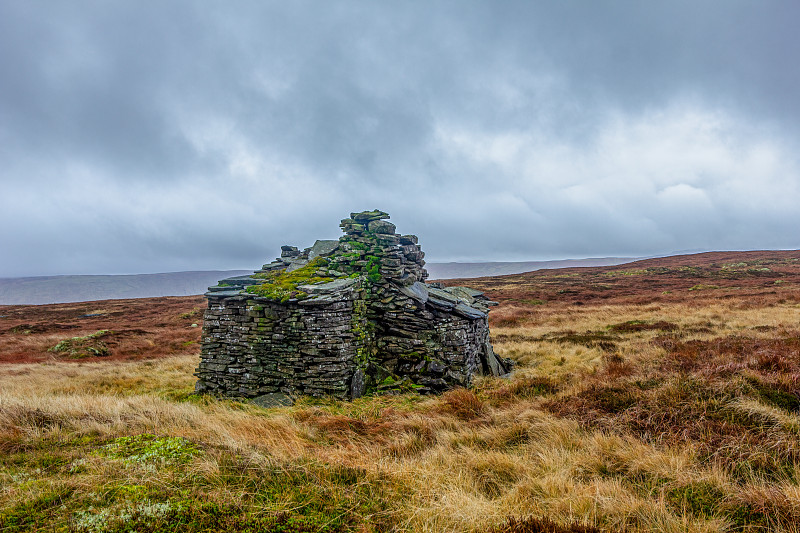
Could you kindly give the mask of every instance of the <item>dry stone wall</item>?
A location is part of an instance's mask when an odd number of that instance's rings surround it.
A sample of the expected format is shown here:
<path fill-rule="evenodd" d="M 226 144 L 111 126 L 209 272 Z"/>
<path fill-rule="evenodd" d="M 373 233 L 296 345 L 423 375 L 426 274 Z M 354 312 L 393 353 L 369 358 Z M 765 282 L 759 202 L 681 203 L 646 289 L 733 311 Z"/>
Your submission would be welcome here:
<path fill-rule="evenodd" d="M 204 322 L 201 362 L 197 370 L 197 390 L 228 397 L 254 398 L 265 404 L 283 403 L 300 394 L 354 398 L 372 390 L 417 390 L 424 393 L 441 391 L 456 386 L 469 386 L 475 374 L 505 375 L 510 369 L 510 361 L 498 358 L 492 349 L 487 319 L 490 303 L 480 292 L 464 287 L 449 287 L 425 283 L 424 255 L 414 235 L 398 235 L 386 212 L 373 211 L 354 213 L 340 225 L 345 233 L 338 241 L 320 241 L 302 251 L 292 246 L 282 246 L 281 257 L 251 275 L 225 279 L 206 293 L 208 304 Z"/>

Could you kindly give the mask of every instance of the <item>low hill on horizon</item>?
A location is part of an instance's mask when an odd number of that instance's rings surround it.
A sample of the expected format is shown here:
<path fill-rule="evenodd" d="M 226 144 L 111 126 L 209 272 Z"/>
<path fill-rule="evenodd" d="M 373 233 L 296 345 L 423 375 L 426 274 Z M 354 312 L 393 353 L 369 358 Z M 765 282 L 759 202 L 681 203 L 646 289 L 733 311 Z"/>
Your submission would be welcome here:
<path fill-rule="evenodd" d="M 198 271 L 129 275 L 76 275 L 9 278 L 0 278 L 0 305 L 32 305 L 118 299 L 170 296 L 182 296 L 202 294 L 208 286 L 214 285 L 223 278 L 252 273 L 244 269 L 230 271 Z"/>
<path fill-rule="evenodd" d="M 575 267 L 589 267 L 610 266 L 622 264 L 636 260 L 640 258 L 606 257 L 604 258 L 570 259 L 546 261 L 505 262 L 461 262 L 427 263 L 426 268 L 429 274 L 429 279 L 434 280 L 486 277 L 519 274 L 544 269 L 551 269 Z"/>
<path fill-rule="evenodd" d="M 76 275 L 11 278 L 0 278 L 0 305 L 34 305 L 120 299 L 196 295 L 203 294 L 209 286 L 215 285 L 220 279 L 249 274 L 252 270 L 221 270 L 217 271 L 197 271 L 128 275 Z M 457 279 L 476 280 L 477 285 L 493 284 L 490 278 L 502 279 L 511 275 L 525 275 L 547 270 L 626 267 L 642 269 L 664 267 L 668 265 L 679 264 L 687 267 L 698 262 L 705 263 L 710 259 L 722 263 L 765 260 L 770 257 L 783 257 L 796 256 L 799 251 L 734 251 L 730 252 L 708 252 L 643 259 L 618 257 L 519 262 L 428 263 L 429 280 L 446 280 Z"/>
<path fill-rule="evenodd" d="M 117 299 L 196 295 L 203 294 L 209 286 L 215 285 L 220 279 L 249 274 L 253 270 L 216 270 L 212 271 L 194 271 L 125 275 L 72 275 L 0 278 L 0 305 L 33 305 Z M 426 264 L 431 279 L 471 278 L 521 273 L 547 268 L 558 268 L 584 266 L 603 266 L 620 264 L 633 259 L 627 258 L 593 258 L 589 259 L 519 262 L 431 263 Z"/>
<path fill-rule="evenodd" d="M 795 292 L 800 286 L 800 250 L 778 250 L 774 251 L 752 251 L 710 252 L 645 259 L 619 265 L 585 268 L 564 268 L 553 270 L 544 270 L 504 276 L 451 280 L 446 285 L 462 284 L 485 291 L 495 299 L 504 299 L 510 304 L 516 302 L 521 305 L 538 305 L 557 302 L 561 305 L 599 304 L 608 302 L 637 304 L 659 302 L 684 301 L 689 294 L 693 301 L 713 299 L 748 298 L 762 299 L 767 295 L 775 295 L 779 291 L 796 296 Z"/>

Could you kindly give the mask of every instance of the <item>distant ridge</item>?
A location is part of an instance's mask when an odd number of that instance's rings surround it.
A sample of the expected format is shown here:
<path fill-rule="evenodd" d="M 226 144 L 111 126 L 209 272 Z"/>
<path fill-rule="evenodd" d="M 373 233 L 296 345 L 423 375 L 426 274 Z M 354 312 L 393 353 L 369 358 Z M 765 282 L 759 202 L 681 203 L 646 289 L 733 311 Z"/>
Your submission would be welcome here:
<path fill-rule="evenodd" d="M 61 303 L 114 299 L 193 295 L 204 293 L 209 285 L 214 285 L 221 279 L 234 276 L 248 274 L 253 271 L 239 270 L 199 271 L 128 275 L 77 275 L 12 278 L 0 278 L 0 305 L 15 305 Z"/>
<path fill-rule="evenodd" d="M 209 286 L 216 285 L 220 279 L 253 273 L 248 270 L 222 270 L 218 271 L 195 271 L 129 275 L 74 275 L 13 278 L 0 278 L 0 305 L 32 305 L 116 299 L 194 295 L 203 294 Z M 591 259 L 523 262 L 430 263 L 426 265 L 431 279 L 473 278 L 522 273 L 547 268 L 556 268 L 602 266 L 612 266 L 635 260 L 631 258 L 589 258 Z"/>
<path fill-rule="evenodd" d="M 0 305 L 32 305 L 149 297 L 200 295 L 221 279 L 253 273 L 249 270 L 220 270 L 216 271 L 196 271 L 130 275 L 78 275 L 13 278 L 0 278 Z M 668 265 L 692 265 L 710 259 L 726 262 L 784 255 L 793 251 L 737 251 L 676 254 L 643 258 L 625 258 L 617 257 L 520 262 L 426 263 L 431 280 L 440 280 L 462 278 L 467 279 L 520 274 L 543 269 L 565 269 L 579 267 L 611 267 L 624 264 L 639 268 Z"/>
<path fill-rule="evenodd" d="M 622 264 L 637 260 L 642 258 L 607 257 L 607 258 L 570 259 L 563 260 L 516 262 L 498 262 L 464 263 L 455 262 L 443 263 L 429 263 L 425 266 L 429 273 L 429 279 L 473 278 L 524 273 L 542 269 L 613 266 Z"/>

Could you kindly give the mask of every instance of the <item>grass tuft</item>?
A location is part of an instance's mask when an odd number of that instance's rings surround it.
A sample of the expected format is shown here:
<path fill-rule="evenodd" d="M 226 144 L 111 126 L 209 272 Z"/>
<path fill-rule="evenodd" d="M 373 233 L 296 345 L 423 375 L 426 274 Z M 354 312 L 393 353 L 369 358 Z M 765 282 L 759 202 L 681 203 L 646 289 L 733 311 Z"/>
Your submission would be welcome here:
<path fill-rule="evenodd" d="M 101 357 L 108 356 L 110 352 L 108 347 L 101 339 L 109 335 L 111 332 L 107 330 L 101 330 L 89 335 L 76 337 L 63 340 L 47 351 L 65 355 L 69 358 L 78 359 L 90 357 Z"/>
<path fill-rule="evenodd" d="M 477 419 L 484 415 L 486 411 L 486 406 L 484 401 L 480 399 L 474 391 L 462 388 L 458 388 L 442 394 L 439 404 L 439 411 L 445 413 L 452 414 L 457 418 L 466 421 Z"/>

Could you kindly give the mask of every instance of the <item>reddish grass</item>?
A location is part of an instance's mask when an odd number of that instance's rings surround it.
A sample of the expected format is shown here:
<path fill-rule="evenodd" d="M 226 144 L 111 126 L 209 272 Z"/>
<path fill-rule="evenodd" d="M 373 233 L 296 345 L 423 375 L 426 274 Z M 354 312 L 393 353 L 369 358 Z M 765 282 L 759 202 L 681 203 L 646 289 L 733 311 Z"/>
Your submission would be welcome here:
<path fill-rule="evenodd" d="M 666 369 L 684 372 L 695 372 L 705 375 L 714 376 L 727 375 L 747 369 L 755 371 L 761 374 L 782 373 L 800 374 L 800 332 L 788 332 L 786 337 L 767 339 L 752 338 L 741 336 L 731 336 L 708 340 L 693 340 L 682 342 L 672 337 L 658 337 L 654 342 L 667 350 L 668 356 L 664 363 Z"/>
<path fill-rule="evenodd" d="M 89 335 L 101 330 L 110 330 L 102 339 L 110 351 L 110 356 L 83 358 L 79 360 L 133 360 L 155 358 L 198 352 L 201 338 L 202 312 L 206 304 L 202 296 L 187 296 L 103 301 L 31 306 L 0 306 L 0 363 L 27 363 L 69 359 L 47 350 L 60 341 L 72 337 Z"/>
<path fill-rule="evenodd" d="M 462 389 L 447 392 L 431 409 L 467 422 L 482 423 L 491 406 L 522 399 L 534 401 L 554 414 L 573 419 L 585 426 L 636 435 L 649 442 L 674 443 L 693 441 L 710 456 L 749 461 L 758 468 L 777 470 L 800 458 L 797 439 L 726 407 L 731 401 L 746 396 L 788 410 L 800 410 L 800 333 L 770 326 L 754 329 L 760 336 L 730 336 L 707 340 L 685 340 L 686 335 L 712 333 L 716 325 L 702 322 L 681 328 L 669 320 L 620 322 L 597 331 L 558 330 L 543 334 L 510 331 L 494 337 L 495 342 L 532 341 L 558 342 L 597 348 L 606 352 L 598 373 L 576 377 L 581 386 L 564 396 L 564 384 L 539 377 L 518 379 L 489 391 L 485 401 L 474 392 Z M 468 284 L 486 290 L 489 297 L 501 303 L 490 316 L 494 325 L 515 326 L 543 321 L 582 302 L 621 305 L 648 302 L 691 302 L 699 307 L 724 300 L 739 308 L 761 308 L 800 301 L 800 251 L 774 252 L 714 253 L 651 260 L 613 267 L 552 270 L 468 281 L 452 280 L 448 284 Z M 195 296 L 123 300 L 37 306 L 0 306 L 0 362 L 12 363 L 52 361 L 57 355 L 46 351 L 62 339 L 110 330 L 103 339 L 112 354 L 102 360 L 133 360 L 199 352 L 204 298 Z M 387 412 L 376 418 L 354 418 L 320 413 L 304 415 L 325 441 L 341 445 L 372 440 L 391 443 L 404 434 L 414 446 L 423 446 L 431 430 L 403 416 Z M 618 346 L 629 341 L 627 335 L 661 331 L 654 341 L 664 355 L 642 368 L 622 354 Z M 720 289 L 688 289 L 712 285 Z"/>
<path fill-rule="evenodd" d="M 640 321 L 630 321 L 608 326 L 611 331 L 627 333 L 631 332 L 652 331 L 665 331 L 667 332 L 676 330 L 680 327 L 675 323 L 664 321 L 658 321 L 653 323 L 649 323 Z"/>
<path fill-rule="evenodd" d="M 800 463 L 800 338 L 794 305 L 800 303 L 800 251 L 715 254 L 659 259 L 612 267 L 553 270 L 469 281 L 451 280 L 448 285 L 473 285 L 501 304 L 490 314 L 492 325 L 507 328 L 493 333 L 493 340 L 500 351 L 516 343 L 522 363 L 511 380 L 479 379 L 477 391 L 457 389 L 405 411 L 402 397 L 390 407 L 372 408 L 370 403 L 298 405 L 279 415 L 280 424 L 262 416 L 238 422 L 257 441 L 263 434 L 261 423 L 291 445 L 312 450 L 323 459 L 355 464 L 383 455 L 415 460 L 443 447 L 469 451 L 466 460 L 482 495 L 494 499 L 523 477 L 528 459 L 504 464 L 506 450 L 525 450 L 543 436 L 527 417 L 540 409 L 569 420 L 563 427 L 575 428 L 573 421 L 609 443 L 619 435 L 639 440 L 652 451 L 691 449 L 692 463 L 685 474 L 693 479 L 695 467 L 719 467 L 733 488 L 712 481 L 673 479 L 659 489 L 630 462 L 603 463 L 597 475 L 614 478 L 651 498 L 662 498 L 680 516 L 729 518 L 735 530 L 753 526 L 765 530 L 800 521 L 797 504 L 779 491 L 797 482 L 795 465 Z M 200 336 L 204 301 L 200 296 L 49 305 L 0 307 L 0 362 L 46 362 L 58 356 L 46 351 L 62 339 L 110 329 L 104 340 L 112 354 L 97 361 L 139 359 L 198 353 Z M 5 410 L 9 428 L 0 444 L 0 454 L 24 450 L 32 441 L 19 429 L 56 430 L 64 425 L 59 418 L 36 407 L 12 408 Z M 578 524 L 561 525 L 546 518 L 511 518 L 490 532 L 594 533 L 599 529 Z M 561 520 L 567 517 L 514 507 L 501 514 L 533 513 Z M 6 374 L 21 375 L 35 370 L 34 366 L 7 367 Z M 701 490 L 708 483 L 708 502 L 690 499 Z M 602 515 L 584 515 L 605 524 Z M 476 459 L 494 456 L 496 463 Z"/>
<path fill-rule="evenodd" d="M 489 316 L 490 326 L 505 327 L 514 327 L 530 321 L 534 320 L 535 316 L 535 311 L 526 307 L 519 307 L 504 305 L 492 311 Z"/>
<path fill-rule="evenodd" d="M 698 450 L 710 459 L 719 459 L 732 467 L 759 472 L 768 477 L 779 477 L 791 472 L 794 464 L 800 463 L 800 440 L 795 433 L 733 408 L 735 400 L 745 398 L 756 400 L 765 405 L 795 413 L 800 411 L 800 346 L 797 338 L 763 339 L 728 337 L 705 341 L 694 340 L 685 342 L 660 337 L 655 341 L 667 350 L 661 367 L 643 370 L 631 365 L 620 371 L 625 362 L 616 360 L 615 356 L 607 356 L 604 370 L 586 378 L 582 387 L 570 395 L 547 399 L 541 406 L 559 416 L 576 420 L 584 426 L 624 434 L 632 434 L 646 442 L 675 445 L 694 442 Z"/>
<path fill-rule="evenodd" d="M 484 401 L 479 398 L 474 391 L 462 388 L 458 388 L 447 392 L 442 395 L 439 410 L 441 412 L 451 414 L 460 419 L 467 421 L 479 418 L 485 414 L 486 408 Z"/>
<path fill-rule="evenodd" d="M 725 299 L 735 300 L 742 308 L 762 307 L 783 302 L 800 302 L 800 250 L 783 251 L 717 252 L 652 259 L 608 267 L 590 267 L 543 270 L 520 274 L 463 280 L 443 280 L 446 285 L 466 285 L 485 291 L 491 299 L 518 308 L 506 314 L 500 309 L 492 315 L 493 325 L 502 325 L 501 321 L 511 321 L 510 325 L 516 325 L 524 318 L 526 304 L 530 313 L 539 312 L 542 307 L 549 308 L 588 304 L 648 304 L 656 302 L 695 302 L 699 306 Z M 704 288 L 689 290 L 699 285 L 719 287 L 715 289 Z M 531 305 L 530 302 L 543 302 L 545 305 Z"/>

